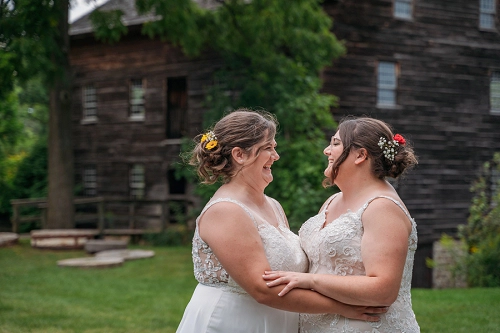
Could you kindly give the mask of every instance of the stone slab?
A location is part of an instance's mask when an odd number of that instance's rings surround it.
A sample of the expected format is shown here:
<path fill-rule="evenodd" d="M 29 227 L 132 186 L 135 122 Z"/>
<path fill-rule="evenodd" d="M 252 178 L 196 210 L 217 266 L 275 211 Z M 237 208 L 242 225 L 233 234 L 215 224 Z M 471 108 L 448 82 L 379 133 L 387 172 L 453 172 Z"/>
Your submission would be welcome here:
<path fill-rule="evenodd" d="M 41 230 L 33 230 L 30 234 L 32 247 L 38 248 L 57 249 L 82 249 L 87 241 L 94 238 L 98 233 L 98 231 L 93 229 L 45 229 Z"/>
<path fill-rule="evenodd" d="M 7 232 L 0 232 L 0 247 L 4 247 L 16 244 L 17 243 L 19 239 L 19 235 L 15 233 Z"/>
<path fill-rule="evenodd" d="M 57 265 L 61 267 L 68 267 L 89 268 L 107 268 L 121 266 L 125 260 L 123 258 L 111 257 L 107 258 L 91 257 L 84 257 L 82 258 L 78 258 L 66 259 L 57 261 Z"/>
<path fill-rule="evenodd" d="M 85 251 L 89 253 L 95 253 L 108 250 L 122 250 L 127 248 L 128 243 L 127 241 L 119 240 L 109 240 L 94 239 L 86 242 L 85 247 Z"/>
<path fill-rule="evenodd" d="M 154 251 L 142 250 L 107 250 L 109 251 L 104 251 L 96 253 L 95 257 L 106 258 L 122 258 L 125 260 L 133 260 L 149 258 L 154 257 L 155 253 Z"/>

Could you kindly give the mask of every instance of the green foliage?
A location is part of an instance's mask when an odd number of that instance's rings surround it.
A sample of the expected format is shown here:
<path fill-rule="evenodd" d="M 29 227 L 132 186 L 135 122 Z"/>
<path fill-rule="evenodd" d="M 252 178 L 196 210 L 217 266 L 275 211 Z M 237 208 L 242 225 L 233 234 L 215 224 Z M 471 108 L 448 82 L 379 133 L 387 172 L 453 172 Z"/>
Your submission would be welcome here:
<path fill-rule="evenodd" d="M 4 88 L 10 87 L 12 89 L 16 80 L 24 82 L 42 72 L 45 82 L 50 82 L 64 70 L 59 64 L 65 63 L 65 59 L 67 50 L 61 48 L 61 42 L 66 36 L 61 36 L 57 28 L 61 17 L 65 15 L 62 11 L 67 10 L 68 6 L 64 7 L 65 0 L 44 1 L 32 0 L 18 0 L 14 1 L 0 1 L 0 8 L 0 51 L 0 96 Z"/>
<path fill-rule="evenodd" d="M 116 42 L 120 40 L 121 36 L 127 33 L 128 29 L 124 26 L 121 20 L 123 13 L 121 10 L 116 10 L 104 12 L 98 10 L 94 10 L 90 15 L 90 19 L 94 28 L 94 33 L 97 40 L 111 44 Z"/>
<path fill-rule="evenodd" d="M 162 233 L 154 233 L 144 235 L 143 240 L 148 244 L 155 246 L 185 246 L 190 245 L 193 235 L 193 231 L 185 225 L 176 225 L 168 228 Z"/>
<path fill-rule="evenodd" d="M 344 47 L 330 31 L 332 23 L 330 18 L 321 8 L 319 1 L 311 0 L 292 1 L 286 0 L 222 1 L 220 6 L 211 10 L 196 8 L 192 2 L 179 0 L 166 2 L 154 0 L 137 0 L 139 11 L 145 13 L 151 11 L 162 20 L 149 23 L 143 28 L 151 36 L 159 36 L 182 46 L 187 55 L 196 55 L 205 47 L 212 47 L 224 60 L 224 67 L 214 75 L 214 86 L 208 87 L 207 104 L 208 110 L 203 123 L 208 127 L 230 110 L 242 107 L 267 110 L 275 114 L 281 124 L 277 136 L 278 148 L 281 158 L 273 167 L 274 180 L 266 192 L 281 202 L 293 228 L 298 228 L 305 219 L 315 213 L 329 194 L 321 186 L 326 160 L 322 152 L 327 143 L 324 131 L 332 131 L 335 125 L 329 109 L 337 103 L 334 96 L 320 93 L 321 83 L 319 75 L 321 70 L 344 52 Z M 200 185 L 197 190 L 206 201 L 212 195 L 216 187 Z M 181 32 L 176 32 L 180 21 L 188 28 Z"/>
<path fill-rule="evenodd" d="M 20 198 L 46 197 L 47 183 L 47 129 L 48 107 L 47 92 L 40 78 L 37 77 L 28 81 L 21 87 L 17 86 L 7 99 L 0 101 L 0 132 L 6 135 L 0 135 L 0 214 L 6 216 L 11 212 L 10 200 Z M 5 136 L 9 140 L 2 140 Z"/>
<path fill-rule="evenodd" d="M 0 214 L 6 214 L 9 210 L 9 201 L 12 188 L 12 181 L 14 177 L 17 162 L 22 156 L 16 153 L 16 145 L 19 141 L 22 130 L 22 123 L 17 112 L 19 105 L 17 95 L 13 92 L 0 99 Z"/>
<path fill-rule="evenodd" d="M 500 234 L 492 234 L 480 243 L 473 253 L 469 254 L 467 262 L 468 274 L 468 281 L 471 286 L 486 287 L 500 287 Z"/>
<path fill-rule="evenodd" d="M 485 163 L 482 170 L 481 174 L 471 188 L 474 195 L 470 209 L 470 213 L 467 224 L 459 227 L 459 236 L 466 244 L 468 251 L 465 264 L 467 268 L 467 274 L 469 286 L 491 287 L 500 285 L 500 182 L 496 184 L 492 184 L 492 174 L 495 172 L 500 175 L 500 153 L 495 153 L 492 161 Z"/>

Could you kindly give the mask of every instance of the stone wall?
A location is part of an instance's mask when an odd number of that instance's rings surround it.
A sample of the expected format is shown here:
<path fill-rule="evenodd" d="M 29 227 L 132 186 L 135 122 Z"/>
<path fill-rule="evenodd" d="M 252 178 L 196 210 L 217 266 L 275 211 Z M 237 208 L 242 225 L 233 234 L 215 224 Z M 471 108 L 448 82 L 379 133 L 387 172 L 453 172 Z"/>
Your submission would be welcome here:
<path fill-rule="evenodd" d="M 461 241 L 453 240 L 447 240 L 446 242 L 436 241 L 433 244 L 433 259 L 434 265 L 432 273 L 432 286 L 437 289 L 450 288 L 466 288 L 467 286 L 466 277 L 464 272 L 456 269 L 456 265 L 465 254 L 463 244 Z"/>

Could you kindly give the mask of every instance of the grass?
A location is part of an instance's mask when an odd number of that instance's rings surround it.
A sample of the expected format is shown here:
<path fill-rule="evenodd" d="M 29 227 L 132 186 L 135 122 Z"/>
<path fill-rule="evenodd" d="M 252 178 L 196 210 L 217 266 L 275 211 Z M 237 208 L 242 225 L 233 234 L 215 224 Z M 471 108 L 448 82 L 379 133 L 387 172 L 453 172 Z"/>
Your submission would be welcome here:
<path fill-rule="evenodd" d="M 500 332 L 500 288 L 470 288 L 466 289 L 445 289 L 441 290 L 419 289 L 412 290 L 413 308 L 422 333 L 481 333 Z"/>
<path fill-rule="evenodd" d="M 86 256 L 83 251 L 51 251 L 34 249 L 28 244 L 24 243 L 13 247 L 0 248 L 0 333 L 11 333 L 30 332 L 34 333 L 85 332 L 99 333 L 128 332 L 140 333 L 145 332 L 175 332 L 185 307 L 190 298 L 196 284 L 192 271 L 190 248 L 154 248 L 155 257 L 147 259 L 126 262 L 122 267 L 103 269 L 82 269 L 56 266 L 56 260 Z"/>
<path fill-rule="evenodd" d="M 185 307 L 196 284 L 192 271 L 190 247 L 172 247 L 141 248 L 154 250 L 156 254 L 154 258 L 127 262 L 121 267 L 105 269 L 82 269 L 57 267 L 56 260 L 85 256 L 84 251 L 52 251 L 32 249 L 26 241 L 18 245 L 0 249 L 0 333 L 80 333 L 133 333 L 175 332 Z M 413 305 L 422 333 L 500 332 L 500 320 L 498 316 L 500 305 L 500 288 L 474 289 L 437 290 L 413 289 Z"/>

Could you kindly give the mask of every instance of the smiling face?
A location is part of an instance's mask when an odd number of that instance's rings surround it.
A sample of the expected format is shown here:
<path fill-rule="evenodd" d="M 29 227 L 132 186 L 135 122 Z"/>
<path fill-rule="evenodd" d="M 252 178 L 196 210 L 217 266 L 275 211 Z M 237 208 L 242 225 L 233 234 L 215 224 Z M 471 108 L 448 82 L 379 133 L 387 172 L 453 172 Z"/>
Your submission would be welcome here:
<path fill-rule="evenodd" d="M 280 157 L 276 150 L 277 143 L 273 137 L 262 141 L 254 146 L 251 153 L 247 157 L 242 164 L 241 174 L 253 184 L 266 187 L 273 179 L 271 168 L 274 162 L 280 159 Z"/>
<path fill-rule="evenodd" d="M 342 154 L 343 150 L 343 146 L 338 130 L 337 133 L 333 136 L 332 136 L 330 144 L 325 148 L 323 152 L 328 158 L 328 165 L 324 172 L 324 175 L 329 178 L 331 177 L 332 173 L 332 168 L 334 163 L 339 157 Z"/>

